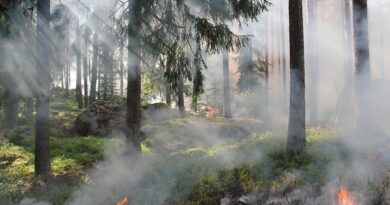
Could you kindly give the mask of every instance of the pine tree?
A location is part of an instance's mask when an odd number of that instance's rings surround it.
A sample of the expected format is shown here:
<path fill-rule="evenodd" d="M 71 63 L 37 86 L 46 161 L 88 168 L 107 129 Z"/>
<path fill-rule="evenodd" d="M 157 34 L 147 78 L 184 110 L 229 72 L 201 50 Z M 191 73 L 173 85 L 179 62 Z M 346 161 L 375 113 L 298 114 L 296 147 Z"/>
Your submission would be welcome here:
<path fill-rule="evenodd" d="M 229 62 L 229 56 L 228 52 L 223 52 L 223 117 L 227 118 L 231 118 L 232 117 L 231 108 L 230 85 L 230 81 Z"/>
<path fill-rule="evenodd" d="M 50 87 L 51 79 L 50 74 L 49 59 L 47 59 L 49 47 L 47 39 L 48 33 L 50 26 L 50 0 L 38 0 L 37 5 L 38 18 L 37 25 L 37 38 L 38 46 L 37 50 L 39 55 L 37 66 L 38 76 L 37 82 L 39 83 L 40 90 L 37 95 L 36 108 L 35 141 L 35 174 L 44 180 L 48 180 L 52 176 L 50 163 L 49 121 L 49 109 Z"/>
<path fill-rule="evenodd" d="M 260 70 L 261 68 L 255 63 L 254 59 L 254 55 L 252 43 L 250 42 L 248 46 L 244 48 L 240 49 L 239 55 L 237 59 L 238 67 L 238 72 L 240 76 L 237 83 L 237 87 L 239 91 L 240 92 L 244 92 L 248 91 L 252 92 L 259 89 L 260 84 L 259 80 L 260 76 Z"/>
<path fill-rule="evenodd" d="M 96 89 L 97 79 L 97 75 L 98 57 L 99 50 L 98 43 L 99 45 L 98 35 L 98 31 L 95 31 L 93 37 L 93 52 L 92 67 L 92 71 L 91 81 L 90 86 L 91 84 L 90 91 L 90 98 L 89 102 L 92 103 L 95 101 L 96 97 Z"/>
<path fill-rule="evenodd" d="M 76 42 L 74 46 L 74 50 L 76 57 L 76 100 L 78 103 L 78 108 L 80 109 L 83 107 L 82 98 L 81 75 L 81 51 L 81 38 L 80 29 L 79 20 L 77 17 L 75 22 L 76 26 L 76 33 L 77 37 L 76 38 Z"/>
<path fill-rule="evenodd" d="M 89 40 L 90 30 L 85 24 L 84 29 L 84 38 L 83 57 L 83 69 L 84 87 L 84 107 L 87 108 L 89 104 L 88 101 L 88 58 Z"/>
<path fill-rule="evenodd" d="M 308 58 L 307 65 L 309 66 L 308 73 L 309 78 L 308 87 L 308 95 L 309 117 L 309 121 L 312 126 L 316 126 L 318 122 L 317 112 L 318 108 L 317 109 L 318 103 L 318 87 L 319 73 L 318 65 L 319 67 L 318 60 L 318 43 L 317 20 L 317 0 L 308 0 L 308 10 L 309 14 L 308 23 L 309 30 L 308 37 L 308 49 L 311 51 L 307 53 L 307 60 Z"/>
<path fill-rule="evenodd" d="M 288 131 L 287 152 L 290 156 L 298 154 L 304 154 L 306 149 L 305 118 L 305 72 L 304 49 L 304 38 L 303 21 L 302 0 L 297 0 L 295 1 L 289 1 L 289 13 L 290 25 L 289 24 L 290 39 L 290 110 Z"/>
<path fill-rule="evenodd" d="M 373 119 L 371 113 L 371 81 L 370 58 L 369 48 L 368 25 L 368 21 L 367 0 L 353 0 L 353 15 L 354 23 L 353 27 L 355 48 L 355 65 L 356 69 L 355 74 L 355 89 L 359 113 L 357 121 L 357 127 L 361 129 L 366 130 L 372 129 L 373 124 L 371 122 Z"/>
<path fill-rule="evenodd" d="M 142 7 L 148 3 L 148 1 L 140 0 L 136 0 L 132 1 L 129 1 L 129 10 L 128 37 L 128 71 L 127 94 L 127 109 L 126 126 L 127 124 L 126 143 L 127 147 L 126 147 L 128 155 L 136 159 L 140 157 L 141 151 L 141 113 L 141 58 L 140 60 L 141 52 L 141 42 L 142 34 L 141 36 L 142 20 Z"/>

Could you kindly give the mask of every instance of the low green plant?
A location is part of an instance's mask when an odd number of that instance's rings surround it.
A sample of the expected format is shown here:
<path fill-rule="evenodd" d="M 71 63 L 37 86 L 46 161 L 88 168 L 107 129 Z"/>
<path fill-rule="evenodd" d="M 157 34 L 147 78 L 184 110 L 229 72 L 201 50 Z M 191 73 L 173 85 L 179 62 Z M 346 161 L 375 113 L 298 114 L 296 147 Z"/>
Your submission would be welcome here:
<path fill-rule="evenodd" d="M 53 139 L 51 143 L 51 154 L 54 158 L 57 157 L 61 157 L 65 159 L 70 159 L 74 160 L 77 164 L 86 168 L 90 167 L 100 160 L 104 158 L 104 139 L 93 137 L 70 137 L 72 138 L 67 138 Z"/>

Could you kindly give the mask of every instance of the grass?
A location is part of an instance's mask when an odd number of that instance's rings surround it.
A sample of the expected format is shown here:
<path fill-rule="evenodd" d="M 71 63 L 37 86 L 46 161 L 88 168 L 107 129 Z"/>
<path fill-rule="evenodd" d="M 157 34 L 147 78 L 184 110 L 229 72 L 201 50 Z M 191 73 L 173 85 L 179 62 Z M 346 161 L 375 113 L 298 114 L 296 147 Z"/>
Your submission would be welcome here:
<path fill-rule="evenodd" d="M 11 130 L 3 130 L 4 137 L 0 137 L 0 204 L 19 204 L 18 201 L 25 197 L 36 197 L 51 201 L 55 204 L 64 204 L 65 201 L 79 184 L 83 182 L 84 171 L 94 166 L 95 163 L 103 158 L 104 146 L 106 139 L 91 137 L 69 137 L 71 127 L 74 120 L 80 110 L 74 100 L 63 98 L 63 93 L 57 93 L 56 91 L 51 99 L 50 128 L 51 148 L 50 146 L 51 156 L 52 168 L 55 179 L 52 183 L 44 184 L 34 177 L 34 129 L 32 125 L 23 125 Z M 23 122 L 23 117 L 19 121 Z M 24 105 L 21 105 L 21 111 Z"/>
<path fill-rule="evenodd" d="M 143 153 L 150 158 L 160 159 L 146 175 L 144 186 L 139 190 L 148 190 L 147 186 L 154 186 L 152 182 L 161 183 L 161 178 L 174 175 L 173 181 L 163 181 L 159 188 L 173 187 L 167 200 L 167 204 L 215 204 L 227 194 L 232 197 L 236 197 L 250 193 L 278 192 L 287 183 L 296 188 L 309 184 L 321 187 L 326 179 L 324 168 L 332 160 L 345 158 L 344 148 L 338 142 L 334 131 L 321 129 L 309 129 L 308 134 L 308 154 L 304 156 L 297 156 L 290 159 L 285 153 L 285 139 L 270 132 L 265 132 L 235 139 L 224 139 L 224 143 L 211 145 L 191 143 L 181 147 L 171 148 L 177 151 L 166 151 L 167 144 L 185 144 L 179 137 L 172 141 L 157 141 L 162 143 L 156 143 L 156 139 L 148 139 L 142 146 Z M 87 137 L 51 137 L 51 151 L 53 172 L 57 177 L 57 182 L 43 186 L 33 176 L 33 139 L 28 134 L 27 128 L 19 128 L 22 130 L 15 130 L 0 145 L 0 165 L 5 171 L 0 174 L 0 198 L 7 203 L 16 202 L 25 197 L 34 197 L 61 205 L 66 203 L 73 191 L 88 180 L 84 172 L 93 166 L 104 157 L 104 147 L 108 142 L 117 147 L 123 144 L 121 140 L 100 138 L 91 136 Z M 290 175 L 299 169 L 305 175 L 297 175 L 292 180 Z M 232 154 L 229 159 L 234 164 L 228 164 L 224 161 L 227 154 Z M 187 122 L 178 120 L 179 126 L 187 126 Z M 329 147 L 335 146 L 334 150 L 319 149 L 324 146 Z M 145 199 L 154 196 L 145 194 Z M 166 132 L 164 138 L 168 136 Z"/>
<path fill-rule="evenodd" d="M 89 137 L 84 138 L 69 138 L 52 140 L 51 148 L 52 168 L 54 176 L 61 178 L 67 178 L 71 180 L 73 185 L 78 184 L 82 179 L 84 170 L 91 168 L 95 163 L 103 158 L 103 149 L 104 139 Z M 2 170 L 0 173 L 0 198 L 16 199 L 20 199 L 25 196 L 32 195 L 39 189 L 40 185 L 35 183 L 33 157 L 33 150 L 30 148 L 25 148 L 22 146 L 18 146 L 3 140 L 0 144 L 0 165 Z M 52 184 L 49 195 L 54 191 L 58 184 Z M 63 187 L 63 181 L 59 184 Z"/>
<path fill-rule="evenodd" d="M 156 193 L 163 192 L 169 187 L 170 192 L 165 204 L 219 204 L 221 198 L 226 196 L 237 197 L 248 194 L 255 193 L 261 197 L 282 192 L 287 192 L 284 187 L 295 189 L 308 185 L 321 188 L 327 181 L 326 168 L 331 162 L 347 160 L 351 157 L 348 148 L 339 141 L 336 130 L 320 128 L 310 128 L 307 132 L 307 154 L 303 156 L 288 157 L 285 152 L 285 137 L 278 133 L 265 130 L 260 121 L 251 119 L 224 120 L 220 118 L 200 119 L 192 116 L 185 119 L 180 119 L 146 125 L 144 129 L 149 137 L 142 145 L 143 154 L 154 162 L 151 168 L 147 170 L 139 188 L 128 192 L 130 198 L 142 196 L 145 201 L 154 199 Z M 34 139 L 33 135 L 34 131 L 32 126 L 19 126 L 15 129 L 5 131 L 5 137 L 0 139 L 0 204 L 19 204 L 20 200 L 26 197 L 31 197 L 49 201 L 56 205 L 65 204 L 73 192 L 82 185 L 90 182 L 86 172 L 104 158 L 104 150 L 106 146 L 119 147 L 123 145 L 123 140 L 102 138 L 92 136 L 86 137 L 70 137 L 70 129 L 75 118 L 80 111 L 73 99 L 64 99 L 61 94 L 56 94 L 51 101 L 51 156 L 53 173 L 56 177 L 52 183 L 44 184 L 34 177 Z M 228 133 L 238 133 L 233 135 Z"/>
<path fill-rule="evenodd" d="M 216 152 L 219 150 L 229 149 L 228 153 L 236 153 L 235 157 L 236 164 L 232 166 L 228 166 L 218 159 L 219 154 L 210 155 L 206 155 L 207 150 L 202 150 L 207 157 L 202 159 L 212 161 L 212 165 L 208 166 L 200 172 L 198 171 L 196 175 L 201 180 L 194 180 L 190 177 L 193 173 L 189 172 L 186 176 L 177 179 L 169 203 L 172 204 L 219 204 L 221 199 L 226 196 L 237 197 L 248 194 L 256 194 L 259 199 L 270 194 L 275 194 L 292 191 L 301 187 L 309 186 L 319 188 L 325 185 L 326 179 L 326 168 L 333 160 L 345 159 L 345 154 L 343 150 L 347 150 L 347 148 L 341 146 L 333 131 L 324 129 L 308 129 L 308 153 L 303 156 L 288 157 L 285 152 L 285 147 L 284 138 L 276 136 L 269 131 L 259 135 L 254 135 L 219 148 Z M 339 145 L 332 150 L 320 149 L 318 147 Z M 251 153 L 253 156 L 256 151 L 262 153 L 256 158 L 250 159 Z M 188 187 L 193 187 L 183 193 L 183 183 Z M 284 187 L 290 187 L 287 191 Z"/>

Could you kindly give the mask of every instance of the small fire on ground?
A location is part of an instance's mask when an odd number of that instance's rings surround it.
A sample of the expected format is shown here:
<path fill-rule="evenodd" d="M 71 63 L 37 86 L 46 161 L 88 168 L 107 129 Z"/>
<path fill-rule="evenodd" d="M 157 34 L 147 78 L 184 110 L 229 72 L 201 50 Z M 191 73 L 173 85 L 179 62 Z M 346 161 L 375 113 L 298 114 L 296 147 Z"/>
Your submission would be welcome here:
<path fill-rule="evenodd" d="M 128 198 L 129 197 L 124 197 L 124 198 L 116 203 L 116 205 L 128 205 L 128 201 L 129 203 Z"/>
<path fill-rule="evenodd" d="M 358 205 L 357 201 L 356 203 L 353 194 L 347 190 L 344 186 L 340 186 L 340 188 L 337 194 L 338 205 Z"/>

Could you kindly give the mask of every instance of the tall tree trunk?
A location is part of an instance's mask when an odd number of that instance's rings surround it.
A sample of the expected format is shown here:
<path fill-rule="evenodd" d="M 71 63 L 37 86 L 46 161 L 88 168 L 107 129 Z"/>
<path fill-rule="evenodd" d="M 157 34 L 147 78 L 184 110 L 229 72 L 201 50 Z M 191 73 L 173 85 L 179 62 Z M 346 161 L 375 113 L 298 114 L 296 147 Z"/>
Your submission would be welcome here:
<path fill-rule="evenodd" d="M 100 65 L 103 65 L 99 67 L 98 68 L 98 77 L 97 82 L 98 80 L 97 85 L 97 98 L 99 101 L 102 97 L 102 83 L 103 85 L 102 79 L 102 75 L 104 71 L 104 66 L 102 61 L 104 60 L 100 59 Z"/>
<path fill-rule="evenodd" d="M 5 122 L 4 124 L 6 129 L 12 129 L 16 127 L 16 125 L 18 117 L 18 99 L 16 87 L 16 83 L 12 77 L 8 77 L 10 78 L 6 80 L 6 88 L 4 92 L 5 96 L 5 105 L 4 103 L 5 109 L 4 108 L 5 116 Z"/>
<path fill-rule="evenodd" d="M 229 63 L 229 55 L 227 51 L 224 51 L 223 54 L 223 116 L 226 118 L 230 118 L 232 117 L 231 110 L 231 106 L 230 87 L 230 82 Z"/>
<path fill-rule="evenodd" d="M 64 68 L 65 70 L 65 66 L 61 72 L 60 82 L 61 80 L 60 84 L 61 82 L 61 88 L 64 89 L 65 87 L 64 80 L 65 72 Z"/>
<path fill-rule="evenodd" d="M 88 57 L 89 39 L 90 31 L 88 27 L 86 25 L 85 28 L 84 35 L 84 39 L 83 58 L 83 68 L 84 86 L 84 107 L 87 108 L 89 104 L 88 101 Z"/>
<path fill-rule="evenodd" d="M 185 113 L 184 96 L 184 83 L 182 71 L 178 71 L 181 73 L 179 73 L 178 90 L 178 104 L 180 116 L 181 118 L 185 118 Z"/>
<path fill-rule="evenodd" d="M 385 44 L 384 35 L 386 32 L 386 31 L 384 27 L 385 26 L 381 26 L 380 31 L 380 54 L 381 52 L 380 59 L 380 75 L 382 79 L 385 79 L 385 55 L 386 57 L 385 50 Z M 385 7 L 384 9 L 383 6 L 379 12 L 379 15 L 382 22 L 380 23 L 385 23 L 383 22 L 384 18 L 383 15 L 385 11 Z"/>
<path fill-rule="evenodd" d="M 282 73 L 281 75 L 282 81 L 282 102 L 283 100 L 282 106 L 282 110 L 285 111 L 287 110 L 287 104 L 288 106 L 287 97 L 287 87 L 286 62 L 286 45 L 285 40 L 286 34 L 285 30 L 284 17 L 285 13 L 284 8 L 285 8 L 284 4 L 285 0 L 281 0 L 280 3 L 280 38 L 279 51 L 280 59 L 279 57 L 280 63 L 280 69 Z"/>
<path fill-rule="evenodd" d="M 49 32 L 50 26 L 49 20 L 50 18 L 50 0 L 38 0 L 37 5 L 38 18 L 37 23 L 37 49 L 39 58 L 37 64 L 38 67 L 37 72 L 38 79 L 36 79 L 40 88 L 37 94 L 36 109 L 35 140 L 35 174 L 46 181 L 52 176 L 51 170 L 50 157 L 49 124 L 49 113 L 50 83 L 51 79 L 50 75 L 49 58 L 49 46 L 47 37 L 50 36 L 47 32 Z"/>
<path fill-rule="evenodd" d="M 290 110 L 288 131 L 287 152 L 290 156 L 298 154 L 304 154 L 306 147 L 305 122 L 305 74 L 304 51 L 304 34 L 302 8 L 302 0 L 289 0 L 289 15 L 290 23 L 289 27 L 290 43 L 290 87 L 291 91 L 290 98 Z"/>
<path fill-rule="evenodd" d="M 277 72 L 277 70 L 280 74 L 280 67 L 278 59 L 277 49 L 278 45 L 278 38 L 276 34 L 278 33 L 277 26 L 277 20 L 275 14 L 271 19 L 271 29 L 270 29 L 273 34 L 271 38 L 271 44 L 270 48 L 271 58 L 270 57 L 271 61 L 272 70 L 275 72 Z M 278 85 L 281 85 L 281 78 L 277 78 L 278 81 Z M 277 99 L 280 100 L 281 98 Z M 282 95 L 278 96 L 281 97 L 281 96 Z"/>
<path fill-rule="evenodd" d="M 26 103 L 25 101 L 26 107 L 25 114 L 26 120 L 28 124 L 32 124 L 33 120 L 32 115 L 34 106 L 34 102 L 33 97 L 27 96 L 25 99 Z"/>
<path fill-rule="evenodd" d="M 123 59 L 124 61 L 123 57 L 124 53 L 123 48 L 124 50 L 123 46 L 124 48 L 123 44 L 124 44 L 121 40 L 120 47 L 119 58 L 120 74 L 119 72 L 120 76 L 120 96 L 123 96 L 124 79 L 124 64 Z"/>
<path fill-rule="evenodd" d="M 195 113 L 199 112 L 198 111 L 198 101 L 200 96 L 203 91 L 203 84 L 202 67 L 202 62 L 199 62 L 204 60 L 204 58 L 202 58 L 201 51 L 201 47 L 199 42 L 197 45 L 197 46 L 199 50 L 196 55 L 198 59 L 198 60 L 196 63 L 193 76 L 193 83 L 192 102 L 192 108 Z"/>
<path fill-rule="evenodd" d="M 166 92 L 165 90 L 166 94 L 166 103 L 170 108 L 171 106 L 172 101 L 171 96 L 171 90 L 170 83 L 167 79 L 166 81 L 166 86 L 165 88 Z M 171 67 L 169 66 L 172 66 L 168 63 L 167 62 L 166 71 L 169 74 L 171 71 Z"/>
<path fill-rule="evenodd" d="M 4 108 L 5 120 L 4 127 L 8 129 L 13 129 L 16 125 L 18 117 L 18 96 L 16 86 L 17 88 L 17 79 L 14 78 L 11 73 L 12 71 L 6 70 L 4 80 L 3 78 L 4 84 L 4 88 L 5 100 L 4 104 L 5 110 Z M 10 29 L 10 33 L 9 35 L 11 39 L 19 41 L 21 30 L 16 26 L 22 24 L 21 10 L 20 5 L 21 4 L 20 0 L 11 0 L 10 17 L 10 22 L 11 24 Z"/>
<path fill-rule="evenodd" d="M 114 51 L 112 51 L 111 53 L 110 51 L 109 60 L 109 64 L 108 62 L 109 70 L 109 80 L 110 96 L 112 97 L 114 95 L 115 81 L 115 75 L 113 61 L 115 60 L 113 59 L 114 57 L 113 55 Z"/>
<path fill-rule="evenodd" d="M 197 78 L 197 73 L 196 70 L 193 78 L 193 83 L 192 87 L 193 85 L 192 98 L 192 103 L 191 105 L 194 113 L 196 114 L 198 110 L 198 97 L 197 88 L 196 90 L 197 84 L 196 86 L 197 82 L 196 80 Z"/>
<path fill-rule="evenodd" d="M 354 120 L 354 86 L 354 69 L 353 40 L 352 25 L 351 4 L 351 0 L 342 0 L 343 14 L 343 47 L 344 52 L 343 67 L 344 87 L 338 95 L 337 103 L 336 108 L 336 116 L 335 121 L 336 125 L 342 127 L 346 127 L 350 126 Z"/>
<path fill-rule="evenodd" d="M 265 22 L 265 29 L 264 34 L 265 44 L 264 48 L 265 58 L 264 60 L 265 64 L 265 102 L 266 110 L 268 110 L 269 106 L 269 52 L 270 54 L 269 49 L 269 19 L 270 18 L 266 17 Z"/>
<path fill-rule="evenodd" d="M 77 25 L 76 33 L 77 37 L 76 38 L 76 42 L 75 49 L 77 69 L 76 72 L 76 99 L 78 103 L 78 107 L 80 110 L 83 106 L 82 101 L 82 97 L 81 78 L 81 50 L 80 52 L 81 47 L 80 45 L 81 41 L 80 30 L 79 21 L 77 18 L 76 27 Z"/>
<path fill-rule="evenodd" d="M 109 49 L 107 44 L 105 42 L 103 45 L 103 64 L 104 68 L 103 75 L 103 81 L 102 85 L 103 93 L 102 95 L 104 100 L 107 100 L 108 94 L 109 85 L 108 81 L 109 77 Z"/>
<path fill-rule="evenodd" d="M 128 71 L 127 94 L 127 114 L 126 121 L 127 131 L 126 136 L 127 154 L 129 154 L 131 158 L 136 159 L 140 157 L 141 153 L 141 129 L 140 131 L 141 123 L 141 61 L 140 57 L 141 53 L 141 30 L 142 22 L 140 13 L 142 8 L 142 0 L 137 0 L 135 1 L 129 1 L 129 11 L 128 36 Z"/>
<path fill-rule="evenodd" d="M 319 79 L 318 58 L 318 37 L 317 26 L 318 22 L 317 17 L 317 0 L 308 0 L 308 11 L 309 15 L 308 20 L 308 48 L 310 52 L 307 52 L 308 61 L 307 64 L 310 69 L 307 70 L 309 78 L 308 95 L 309 117 L 309 121 L 311 126 L 317 126 L 318 122 L 317 110 L 318 102 L 318 83 Z"/>
<path fill-rule="evenodd" d="M 369 49 L 368 26 L 368 21 L 367 0 L 353 0 L 353 14 L 354 24 L 353 29 L 354 33 L 355 53 L 355 64 L 356 68 L 355 77 L 356 78 L 355 85 L 355 90 L 357 101 L 358 108 L 359 112 L 357 122 L 357 127 L 365 130 L 372 129 L 372 125 L 371 120 L 372 120 L 371 109 L 371 81 L 370 60 Z"/>
<path fill-rule="evenodd" d="M 68 98 L 69 96 L 69 92 L 70 74 L 70 68 L 69 61 L 70 63 L 69 50 L 69 43 L 68 36 L 69 34 L 67 26 L 65 29 L 66 30 L 65 34 L 64 38 L 65 37 L 64 41 L 65 45 L 65 98 Z"/>
<path fill-rule="evenodd" d="M 96 89 L 97 75 L 98 57 L 98 33 L 96 30 L 93 37 L 93 51 L 92 70 L 91 82 L 90 95 L 90 103 L 94 102 L 96 98 Z"/>

